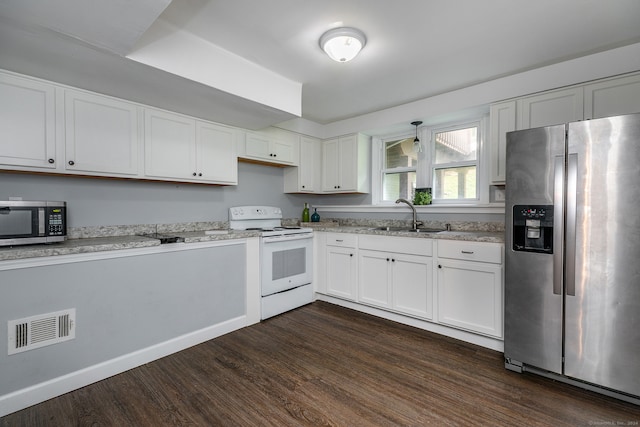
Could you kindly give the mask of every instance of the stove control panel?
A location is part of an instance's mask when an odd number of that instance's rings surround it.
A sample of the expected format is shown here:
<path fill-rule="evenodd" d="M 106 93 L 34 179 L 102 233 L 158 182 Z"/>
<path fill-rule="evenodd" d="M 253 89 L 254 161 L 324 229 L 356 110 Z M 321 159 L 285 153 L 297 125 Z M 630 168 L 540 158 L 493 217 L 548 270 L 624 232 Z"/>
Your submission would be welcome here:
<path fill-rule="evenodd" d="M 240 206 L 238 207 L 231 207 L 229 210 L 229 220 L 233 221 L 242 220 L 247 220 L 282 219 L 282 212 L 280 208 L 267 206 Z"/>

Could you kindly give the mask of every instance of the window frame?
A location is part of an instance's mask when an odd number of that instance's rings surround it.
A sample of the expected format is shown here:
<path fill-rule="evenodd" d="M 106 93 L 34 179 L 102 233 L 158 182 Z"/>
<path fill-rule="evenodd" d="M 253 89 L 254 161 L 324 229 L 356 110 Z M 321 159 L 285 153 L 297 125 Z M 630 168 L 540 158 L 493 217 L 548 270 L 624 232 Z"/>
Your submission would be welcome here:
<path fill-rule="evenodd" d="M 430 135 L 431 163 L 429 167 L 430 180 L 432 189 L 435 185 L 436 174 L 437 170 L 442 170 L 459 168 L 472 166 L 476 166 L 476 190 L 475 188 L 476 197 L 460 199 L 460 198 L 451 199 L 435 198 L 435 190 L 432 190 L 434 204 L 453 203 L 471 203 L 478 204 L 481 198 L 480 191 L 481 178 L 480 180 L 481 168 L 480 164 L 481 162 L 482 134 L 483 130 L 482 125 L 482 119 L 475 120 L 456 123 L 449 123 L 445 125 L 430 128 Z M 444 132 L 473 128 L 474 126 L 477 130 L 477 136 L 476 159 L 472 160 L 443 163 L 436 163 L 436 134 Z"/>
<path fill-rule="evenodd" d="M 431 205 L 415 207 L 426 210 L 435 205 L 440 206 L 469 206 L 484 205 L 489 203 L 489 156 L 487 143 L 488 139 L 488 121 L 489 117 L 487 113 L 482 113 L 453 121 L 442 122 L 418 128 L 418 137 L 422 144 L 422 151 L 418 153 L 418 159 L 416 169 L 416 188 L 433 187 L 434 173 L 435 145 L 434 141 L 435 133 L 473 126 L 478 126 L 478 140 L 477 157 L 475 162 L 476 168 L 476 199 L 434 199 Z M 408 138 L 412 138 L 416 136 L 415 130 L 372 137 L 372 206 L 387 206 L 394 205 L 394 201 L 383 201 L 383 177 L 386 169 L 383 169 L 385 162 L 384 142 Z"/>
<path fill-rule="evenodd" d="M 402 167 L 386 169 L 386 158 L 385 143 L 392 141 L 400 141 L 406 139 L 415 138 L 415 133 L 408 132 L 386 135 L 382 137 L 376 137 L 372 138 L 373 149 L 372 152 L 372 194 L 373 204 L 378 205 L 391 205 L 395 204 L 395 200 L 384 200 L 384 178 L 385 174 L 393 173 L 412 172 L 416 172 L 416 183 L 418 181 L 420 162 L 420 154 L 419 152 L 416 167 Z"/>

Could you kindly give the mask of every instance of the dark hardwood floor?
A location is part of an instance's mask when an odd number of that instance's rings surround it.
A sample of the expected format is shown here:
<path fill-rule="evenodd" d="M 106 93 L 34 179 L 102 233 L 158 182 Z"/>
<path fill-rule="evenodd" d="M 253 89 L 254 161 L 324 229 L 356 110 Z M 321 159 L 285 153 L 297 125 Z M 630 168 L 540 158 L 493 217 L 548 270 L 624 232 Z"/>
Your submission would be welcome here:
<path fill-rule="evenodd" d="M 326 303 L 318 302 L 218 338 L 51 400 L 1 418 L 1 426 L 151 426 L 174 425 L 217 426 L 418 426 L 424 425 L 495 426 L 565 426 L 639 425 L 640 407 L 530 374 L 518 374 L 506 370 L 500 353 Z"/>

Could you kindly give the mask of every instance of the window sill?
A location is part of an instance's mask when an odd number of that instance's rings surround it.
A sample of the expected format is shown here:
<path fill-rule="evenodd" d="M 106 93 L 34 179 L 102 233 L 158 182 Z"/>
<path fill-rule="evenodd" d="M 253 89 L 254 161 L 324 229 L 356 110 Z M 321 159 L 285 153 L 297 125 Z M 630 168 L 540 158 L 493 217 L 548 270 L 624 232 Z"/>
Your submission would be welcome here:
<path fill-rule="evenodd" d="M 422 213 L 447 214 L 505 214 L 505 207 L 504 203 L 493 203 L 491 204 L 436 204 L 421 206 L 415 206 L 417 212 Z M 395 213 L 407 211 L 407 206 L 403 204 L 399 205 L 314 205 L 313 207 L 323 212 L 341 212 L 364 213 Z"/>

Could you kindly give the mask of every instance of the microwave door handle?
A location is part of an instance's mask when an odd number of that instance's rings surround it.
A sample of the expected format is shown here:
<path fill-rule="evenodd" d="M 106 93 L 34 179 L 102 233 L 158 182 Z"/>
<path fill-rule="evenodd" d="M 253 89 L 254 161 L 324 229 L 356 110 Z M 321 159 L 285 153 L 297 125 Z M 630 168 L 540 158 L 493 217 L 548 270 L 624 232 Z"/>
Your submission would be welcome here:
<path fill-rule="evenodd" d="M 41 236 L 45 234 L 45 209 L 43 208 L 38 208 L 38 221 L 39 227 L 38 234 Z"/>

